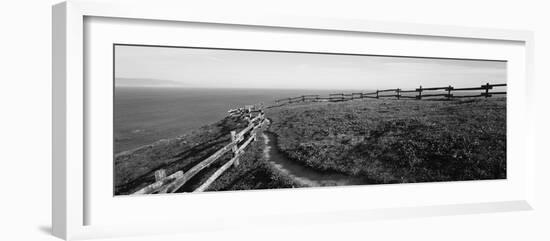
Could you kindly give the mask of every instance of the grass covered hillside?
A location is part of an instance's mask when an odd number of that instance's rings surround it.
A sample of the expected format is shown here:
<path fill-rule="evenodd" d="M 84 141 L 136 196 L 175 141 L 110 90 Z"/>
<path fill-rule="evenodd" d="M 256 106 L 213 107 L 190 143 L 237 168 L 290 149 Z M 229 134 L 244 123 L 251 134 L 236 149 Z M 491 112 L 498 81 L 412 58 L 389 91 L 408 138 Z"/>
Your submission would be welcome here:
<path fill-rule="evenodd" d="M 115 157 L 114 165 L 115 179 L 115 195 L 130 194 L 156 181 L 153 173 L 159 169 L 165 169 L 168 175 L 180 170 L 185 172 L 230 142 L 230 130 L 238 130 L 247 126 L 244 121 L 229 117 L 217 122 L 206 126 L 176 138 L 158 141 L 152 144 L 118 154 Z M 209 190 L 231 190 L 279 188 L 300 186 L 290 179 L 282 175 L 264 160 L 263 153 L 263 141 L 260 139 L 252 144 L 241 158 L 238 168 L 230 168 L 218 179 L 212 184 Z M 193 191 L 220 167 L 231 158 L 231 154 L 228 153 L 194 177 L 178 191 Z"/>
<path fill-rule="evenodd" d="M 368 178 L 374 183 L 391 183 L 491 179 L 499 179 L 506 178 L 506 98 L 471 99 L 447 101 L 385 100 L 369 99 L 335 103 L 306 103 L 269 109 L 266 114 L 273 121 L 268 130 L 278 136 L 278 146 L 290 159 L 312 168 Z"/>

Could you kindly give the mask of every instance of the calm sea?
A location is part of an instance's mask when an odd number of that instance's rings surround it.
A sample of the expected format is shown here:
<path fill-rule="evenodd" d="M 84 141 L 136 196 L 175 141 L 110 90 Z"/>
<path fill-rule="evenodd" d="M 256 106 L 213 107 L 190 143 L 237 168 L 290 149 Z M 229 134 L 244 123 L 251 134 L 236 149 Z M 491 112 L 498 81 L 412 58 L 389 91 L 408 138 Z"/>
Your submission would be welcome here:
<path fill-rule="evenodd" d="M 114 151 L 117 153 L 149 144 L 161 139 L 172 138 L 207 124 L 213 123 L 227 116 L 227 110 L 248 105 L 263 102 L 267 105 L 279 98 L 300 96 L 306 94 L 315 94 L 326 95 L 336 91 L 322 90 L 290 90 L 258 89 L 207 89 L 143 87 L 115 87 L 114 118 Z"/>

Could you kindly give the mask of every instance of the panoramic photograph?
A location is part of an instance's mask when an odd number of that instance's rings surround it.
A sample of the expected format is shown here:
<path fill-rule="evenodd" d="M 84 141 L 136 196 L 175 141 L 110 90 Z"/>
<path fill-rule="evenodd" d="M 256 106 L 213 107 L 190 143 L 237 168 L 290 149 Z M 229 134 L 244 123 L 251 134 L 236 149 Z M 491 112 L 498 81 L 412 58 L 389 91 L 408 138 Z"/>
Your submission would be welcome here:
<path fill-rule="evenodd" d="M 343 186 L 491 180 L 506 179 L 506 105 L 507 61 L 305 52 L 155 46 L 116 44 L 113 49 L 114 67 L 114 123 L 113 144 L 114 195 L 131 195 Z"/>

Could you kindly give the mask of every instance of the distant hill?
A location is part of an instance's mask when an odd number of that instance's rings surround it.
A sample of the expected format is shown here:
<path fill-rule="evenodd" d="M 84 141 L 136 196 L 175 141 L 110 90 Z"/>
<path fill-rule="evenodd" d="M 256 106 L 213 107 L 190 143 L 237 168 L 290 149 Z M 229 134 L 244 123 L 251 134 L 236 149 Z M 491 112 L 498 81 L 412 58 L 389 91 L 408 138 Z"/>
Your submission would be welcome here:
<path fill-rule="evenodd" d="M 115 81 L 115 86 L 118 87 L 182 87 L 186 86 L 184 83 L 177 81 L 146 78 L 116 78 Z"/>

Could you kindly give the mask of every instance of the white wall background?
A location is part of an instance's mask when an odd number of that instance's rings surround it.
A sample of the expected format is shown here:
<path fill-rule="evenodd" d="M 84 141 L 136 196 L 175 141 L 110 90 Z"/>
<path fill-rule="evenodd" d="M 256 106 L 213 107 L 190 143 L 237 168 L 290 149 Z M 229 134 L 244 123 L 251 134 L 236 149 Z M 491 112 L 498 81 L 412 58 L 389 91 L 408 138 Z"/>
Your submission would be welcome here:
<path fill-rule="evenodd" d="M 462 0 L 458 1 L 418 0 L 413 1 L 401 0 L 369 1 L 364 0 L 314 1 L 283 0 L 249 1 L 232 0 L 228 1 L 190 3 L 189 7 L 208 8 L 215 12 L 230 11 L 237 14 L 254 11 L 306 16 L 339 17 L 378 20 L 500 28 L 525 29 L 535 31 L 535 69 L 536 103 L 531 107 L 539 110 L 535 120 L 538 131 L 537 201 L 534 211 L 529 212 L 470 215 L 327 225 L 306 225 L 291 228 L 256 230 L 227 230 L 214 233 L 203 233 L 174 236 L 127 238 L 116 240 L 219 240 L 223 239 L 258 240 L 355 240 L 359 239 L 390 240 L 550 240 L 549 224 L 550 220 L 550 174 L 550 160 L 544 151 L 549 143 L 545 137 L 550 135 L 550 115 L 549 100 L 543 96 L 545 89 L 550 89 L 550 73 L 546 70 L 550 64 L 550 17 L 546 1 Z M 50 235 L 51 203 L 51 27 L 51 5 L 58 2 L 50 0 L 21 0 L 9 2 L 4 1 L 0 10 L 0 150 L 2 194 L 0 200 L 0 240 L 57 240 Z"/>

